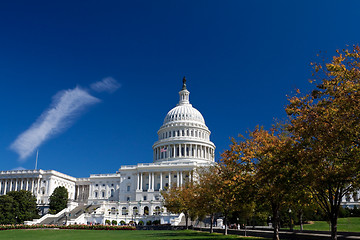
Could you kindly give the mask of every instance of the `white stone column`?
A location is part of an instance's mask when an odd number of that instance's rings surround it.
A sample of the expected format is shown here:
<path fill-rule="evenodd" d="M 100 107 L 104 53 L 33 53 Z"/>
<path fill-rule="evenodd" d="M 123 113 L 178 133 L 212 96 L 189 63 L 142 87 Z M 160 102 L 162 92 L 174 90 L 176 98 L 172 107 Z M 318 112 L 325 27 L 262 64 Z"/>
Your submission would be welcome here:
<path fill-rule="evenodd" d="M 169 179 L 168 181 L 169 187 L 170 190 L 171 186 L 171 172 L 169 172 L 169 177 L 168 175 Z"/>
<path fill-rule="evenodd" d="M 1 179 L 0 182 L 0 194 L 1 196 L 2 186 L 3 181 Z"/>
<path fill-rule="evenodd" d="M 38 178 L 37 185 L 37 194 L 41 193 L 40 192 L 40 178 Z"/>
<path fill-rule="evenodd" d="M 31 190 L 32 194 L 36 195 L 34 193 L 34 181 L 36 180 L 32 179 L 31 180 Z"/>
<path fill-rule="evenodd" d="M 151 174 L 149 171 L 148 175 L 149 179 L 148 184 L 148 190 L 152 189 L 151 188 Z"/>
<path fill-rule="evenodd" d="M 177 187 L 179 187 L 179 170 L 177 173 Z"/>
<path fill-rule="evenodd" d="M 4 189 L 4 195 L 6 195 L 7 189 L 7 179 L 5 179 L 5 183 L 3 184 L 5 184 Z"/>
<path fill-rule="evenodd" d="M 15 179 L 15 189 L 13 190 L 17 191 L 18 183 L 18 179 Z"/>
<path fill-rule="evenodd" d="M 143 191 L 143 184 L 142 186 L 143 182 L 143 173 L 141 173 L 140 176 L 140 190 Z"/>
<path fill-rule="evenodd" d="M 180 175 L 180 186 L 184 185 L 183 184 L 183 173 L 181 170 Z"/>
<path fill-rule="evenodd" d="M 137 191 L 141 190 L 140 189 L 140 173 L 137 173 Z"/>
<path fill-rule="evenodd" d="M 9 191 L 12 191 L 12 185 L 13 179 L 10 179 L 10 187 Z"/>
<path fill-rule="evenodd" d="M 164 173 L 160 172 L 160 188 L 159 189 L 160 191 L 163 190 L 163 182 L 162 184 L 163 178 L 162 180 L 163 176 L 163 174 Z M 0 189 L 0 191 L 1 191 L 1 190 Z"/>
<path fill-rule="evenodd" d="M 25 190 L 23 189 L 24 185 L 24 181 L 26 180 L 22 179 L 21 178 L 20 189 L 21 190 Z"/>
<path fill-rule="evenodd" d="M 155 188 L 154 184 L 155 186 L 155 174 L 153 171 L 151 175 L 152 175 L 152 183 L 151 190 L 153 190 L 153 192 Z"/>

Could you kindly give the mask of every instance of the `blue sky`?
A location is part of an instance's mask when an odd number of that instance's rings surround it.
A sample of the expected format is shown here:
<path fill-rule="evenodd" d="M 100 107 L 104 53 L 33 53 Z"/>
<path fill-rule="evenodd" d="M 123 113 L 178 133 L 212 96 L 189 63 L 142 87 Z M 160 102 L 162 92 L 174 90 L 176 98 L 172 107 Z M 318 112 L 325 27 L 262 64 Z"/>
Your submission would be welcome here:
<path fill-rule="evenodd" d="M 55 119 L 59 122 L 57 129 L 48 129 L 47 136 L 40 140 L 38 168 L 55 170 L 77 177 L 86 177 L 93 173 L 113 173 L 122 165 L 152 162 L 152 145 L 157 139 L 157 133 L 167 112 L 177 104 L 183 76 L 187 76 L 191 102 L 203 115 L 207 125 L 212 132 L 211 139 L 216 145 L 216 159 L 229 146 L 229 139 L 261 125 L 269 128 L 275 119 L 284 119 L 287 96 L 294 94 L 294 88 L 300 88 L 304 93 L 313 87 L 307 82 L 311 77 L 310 62 L 318 60 L 316 56 L 320 51 L 326 57 L 334 55 L 335 51 L 359 43 L 360 35 L 359 27 L 360 1 L 143 1 L 85 1 L 1 1 L 0 6 L 0 151 L 1 170 L 9 170 L 17 168 L 34 169 L 36 152 L 30 150 L 23 159 L 12 145 L 31 127 L 47 127 L 41 124 L 45 118 L 54 124 Z M 94 88 L 92 84 L 100 82 L 109 78 L 113 84 L 108 91 Z M 64 114 L 59 105 L 70 99 L 70 108 L 65 109 L 65 118 L 56 117 L 58 113 Z"/>

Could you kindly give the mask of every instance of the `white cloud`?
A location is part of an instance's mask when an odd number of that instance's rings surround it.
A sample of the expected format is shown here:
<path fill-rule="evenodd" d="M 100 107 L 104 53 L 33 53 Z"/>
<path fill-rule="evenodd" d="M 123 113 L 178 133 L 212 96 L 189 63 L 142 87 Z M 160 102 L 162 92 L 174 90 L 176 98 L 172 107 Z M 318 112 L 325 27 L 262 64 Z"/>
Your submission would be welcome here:
<path fill-rule="evenodd" d="M 106 77 L 108 78 L 105 78 L 100 81 L 94 83 L 90 85 L 91 89 L 98 92 L 107 92 L 112 93 L 116 91 L 121 86 L 116 80 L 111 77 Z"/>
<path fill-rule="evenodd" d="M 55 135 L 64 131 L 73 124 L 77 116 L 81 114 L 85 108 L 100 101 L 98 98 L 94 97 L 84 90 L 78 87 L 77 88 L 61 91 L 54 96 L 52 104 L 49 109 L 42 113 L 40 117 L 35 121 L 29 129 L 19 135 L 15 141 L 11 144 L 10 148 L 20 155 L 20 160 L 23 161 L 39 147 L 44 142 Z"/>
<path fill-rule="evenodd" d="M 17 167 L 10 170 L 26 170 L 26 169 L 20 166 L 21 167 Z"/>

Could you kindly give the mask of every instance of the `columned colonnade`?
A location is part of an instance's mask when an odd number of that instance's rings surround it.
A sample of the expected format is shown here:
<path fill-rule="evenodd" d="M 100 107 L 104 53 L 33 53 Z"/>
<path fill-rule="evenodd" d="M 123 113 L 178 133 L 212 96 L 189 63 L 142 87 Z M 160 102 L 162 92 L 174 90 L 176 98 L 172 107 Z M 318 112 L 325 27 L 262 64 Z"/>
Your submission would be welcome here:
<path fill-rule="evenodd" d="M 164 189 L 164 187 L 168 187 L 169 188 L 176 183 L 177 188 L 178 187 L 182 186 L 185 182 L 186 181 L 192 181 L 193 176 L 192 176 L 191 172 L 187 171 L 182 171 L 178 170 L 180 171 L 158 172 L 138 172 L 137 175 L 137 186 L 136 190 L 139 191 L 146 191 L 151 192 L 156 191 L 160 191 Z M 144 179 L 147 177 L 149 179 Z"/>
<path fill-rule="evenodd" d="M 36 186 L 40 186 L 40 180 L 42 180 L 39 177 L 35 178 L 16 178 L 4 179 L 0 179 L 0 195 L 6 195 L 7 192 L 24 190 L 32 192 L 34 195 L 38 195 L 38 194 L 40 190 L 41 189 Z"/>
<path fill-rule="evenodd" d="M 211 147 L 198 144 L 167 144 L 169 145 L 164 145 L 154 148 L 154 160 L 164 159 L 171 158 L 189 158 L 204 159 L 212 161 L 214 157 L 214 149 Z"/>

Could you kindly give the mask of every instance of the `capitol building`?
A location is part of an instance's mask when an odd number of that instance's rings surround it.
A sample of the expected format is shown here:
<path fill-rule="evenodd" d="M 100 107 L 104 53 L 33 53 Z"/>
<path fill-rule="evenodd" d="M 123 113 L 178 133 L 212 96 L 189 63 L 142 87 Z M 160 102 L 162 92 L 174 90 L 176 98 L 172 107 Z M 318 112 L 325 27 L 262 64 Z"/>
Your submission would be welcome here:
<path fill-rule="evenodd" d="M 167 113 L 161 126 L 157 133 L 159 138 L 153 145 L 153 162 L 121 166 L 116 173 L 108 174 L 92 174 L 87 178 L 77 178 L 52 170 L 22 170 L 0 171 L 0 195 L 5 195 L 8 191 L 30 190 L 36 198 L 38 206 L 44 216 L 38 219 L 25 223 L 30 224 L 104 224 L 106 220 L 129 223 L 134 222 L 160 221 L 161 224 L 167 224 L 178 225 L 181 221 L 184 214 L 177 214 L 169 213 L 163 205 L 163 199 L 160 191 L 174 187 L 178 187 L 189 181 L 194 181 L 194 172 L 196 168 L 209 166 L 214 163 L 215 146 L 210 139 L 210 132 L 201 113 L 190 104 L 189 97 L 190 93 L 186 87 L 186 81 L 184 77 L 182 89 L 179 93 L 179 103 Z M 69 195 L 68 207 L 55 215 L 46 214 L 49 206 L 49 198 L 57 186 L 63 186 L 67 188 Z M 358 193 L 343 197 L 342 205 L 349 207 L 360 206 Z"/>
<path fill-rule="evenodd" d="M 4 195 L 10 191 L 28 190 L 32 192 L 37 199 L 37 203 L 44 215 L 48 210 L 49 198 L 56 187 L 63 186 L 67 188 L 69 195 L 69 202 L 68 207 L 56 215 L 45 214 L 42 218 L 26 223 L 29 224 L 43 224 L 58 223 L 66 220 L 66 224 L 80 223 L 84 224 L 93 223 L 100 223 L 104 224 L 106 220 L 129 223 L 129 222 L 150 221 L 158 220 L 163 224 L 169 224 L 176 225 L 180 223 L 182 215 L 169 213 L 163 206 L 161 191 L 175 186 L 179 187 L 185 183 L 194 179 L 194 169 L 201 167 L 208 166 L 214 163 L 215 146 L 210 139 L 210 132 L 201 113 L 190 104 L 189 97 L 190 93 L 187 89 L 185 77 L 182 88 L 179 94 L 179 103 L 167 113 L 161 126 L 157 133 L 159 138 L 153 145 L 153 162 L 121 166 L 116 173 L 108 174 L 91 174 L 89 178 L 77 178 L 52 170 L 17 170 L 0 172 L 0 195 Z"/>

